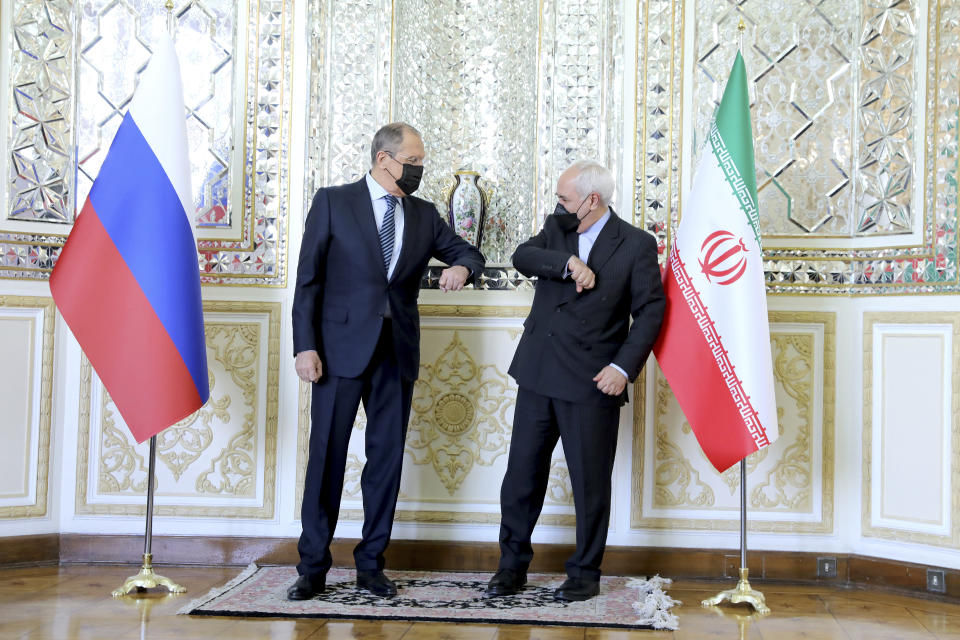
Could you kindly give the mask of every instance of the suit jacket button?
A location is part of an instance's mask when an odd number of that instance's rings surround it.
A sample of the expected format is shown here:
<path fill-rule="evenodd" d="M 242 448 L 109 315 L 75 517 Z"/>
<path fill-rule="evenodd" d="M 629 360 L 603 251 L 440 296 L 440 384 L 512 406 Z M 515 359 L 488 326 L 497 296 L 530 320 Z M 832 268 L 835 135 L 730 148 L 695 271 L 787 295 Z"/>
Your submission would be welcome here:
<path fill-rule="evenodd" d="M 552 332 L 548 332 L 547 335 L 549 337 L 553 337 L 553 332 L 551 331 Z"/>

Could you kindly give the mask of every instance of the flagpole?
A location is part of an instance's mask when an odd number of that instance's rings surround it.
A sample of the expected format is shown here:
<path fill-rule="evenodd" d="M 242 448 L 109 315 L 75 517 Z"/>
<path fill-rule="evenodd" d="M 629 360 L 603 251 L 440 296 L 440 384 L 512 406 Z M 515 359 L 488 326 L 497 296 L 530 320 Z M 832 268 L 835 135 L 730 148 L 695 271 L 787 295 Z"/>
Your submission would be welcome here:
<path fill-rule="evenodd" d="M 745 458 L 740 461 L 740 484 L 741 488 L 740 523 L 740 559 L 739 580 L 736 588 L 723 591 L 712 597 L 702 601 L 703 606 L 710 607 L 729 600 L 732 604 L 745 603 L 750 604 L 758 614 L 766 614 L 771 611 L 766 605 L 763 593 L 752 589 L 748 579 L 747 554 L 747 517 L 746 464 Z"/>
<path fill-rule="evenodd" d="M 139 591 L 160 586 L 166 588 L 172 593 L 185 593 L 187 589 L 167 578 L 154 573 L 152 566 L 152 533 L 155 480 L 156 452 L 156 435 L 152 435 L 149 441 L 149 450 L 147 488 L 146 515 L 143 563 L 140 571 L 137 575 L 127 578 L 122 586 L 112 592 L 112 597 L 120 597 L 128 594 L 135 589 Z M 165 0 L 165 6 L 167 13 L 167 30 L 172 39 L 174 33 L 173 0 Z"/>
<path fill-rule="evenodd" d="M 747 493 L 746 482 L 747 470 L 745 458 L 740 460 L 740 559 L 739 580 L 736 588 L 724 591 L 712 597 L 702 601 L 702 606 L 713 606 L 727 600 L 734 604 L 741 603 L 748 603 L 760 614 L 765 614 L 771 611 L 766 605 L 764 595 L 760 592 L 752 589 L 748 579 L 747 550 Z M 742 53 L 745 24 L 741 16 L 738 24 L 739 38 L 739 49 Z"/>
<path fill-rule="evenodd" d="M 741 514 L 740 523 L 741 551 L 741 557 L 740 568 L 747 568 L 747 532 L 746 519 L 747 501 L 746 478 L 747 471 L 745 458 L 740 460 L 740 474 L 741 504 L 740 508 Z"/>

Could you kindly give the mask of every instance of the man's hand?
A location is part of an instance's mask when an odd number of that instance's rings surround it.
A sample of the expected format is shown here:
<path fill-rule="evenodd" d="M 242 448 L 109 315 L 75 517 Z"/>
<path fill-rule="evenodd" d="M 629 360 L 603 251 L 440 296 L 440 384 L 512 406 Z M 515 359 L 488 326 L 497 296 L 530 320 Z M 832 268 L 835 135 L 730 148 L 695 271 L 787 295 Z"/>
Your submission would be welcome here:
<path fill-rule="evenodd" d="M 441 291 L 457 291 L 463 289 L 465 283 L 471 272 L 465 267 L 461 265 L 456 265 L 443 270 L 438 284 Z"/>
<path fill-rule="evenodd" d="M 323 366 L 317 351 L 313 350 L 309 350 L 298 353 L 295 360 L 295 367 L 298 377 L 302 380 L 308 382 L 317 382 L 323 374 Z"/>
<path fill-rule="evenodd" d="M 615 396 L 622 394 L 627 383 L 627 379 L 623 374 L 613 367 L 609 365 L 603 368 L 593 379 L 597 384 L 597 388 L 602 392 L 608 395 Z"/>
<path fill-rule="evenodd" d="M 571 278 L 576 284 L 576 289 L 579 294 L 585 289 L 592 289 L 595 284 L 595 274 L 587 265 L 576 256 L 571 256 L 567 264 L 567 269 Z"/>

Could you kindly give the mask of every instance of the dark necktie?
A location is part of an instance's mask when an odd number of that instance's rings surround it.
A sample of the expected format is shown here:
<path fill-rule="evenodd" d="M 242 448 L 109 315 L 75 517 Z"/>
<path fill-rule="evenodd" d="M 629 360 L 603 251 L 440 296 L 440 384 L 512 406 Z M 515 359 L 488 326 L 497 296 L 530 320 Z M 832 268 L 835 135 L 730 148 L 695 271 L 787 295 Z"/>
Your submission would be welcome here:
<path fill-rule="evenodd" d="M 389 269 L 391 261 L 395 237 L 395 230 L 394 213 L 398 200 L 395 196 L 388 194 L 382 197 L 386 200 L 387 206 L 379 233 L 380 242 L 384 263 L 385 269 L 389 274 Z"/>

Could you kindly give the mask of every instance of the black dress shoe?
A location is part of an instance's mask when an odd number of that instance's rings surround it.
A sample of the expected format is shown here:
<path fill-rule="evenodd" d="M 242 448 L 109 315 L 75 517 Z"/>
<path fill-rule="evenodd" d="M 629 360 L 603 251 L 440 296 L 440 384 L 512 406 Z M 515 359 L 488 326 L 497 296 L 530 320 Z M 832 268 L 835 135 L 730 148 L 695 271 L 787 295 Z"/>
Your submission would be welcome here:
<path fill-rule="evenodd" d="M 313 576 L 300 575 L 293 585 L 288 588 L 287 593 L 287 600 L 307 600 L 312 598 L 317 594 L 323 592 L 325 588 L 325 575 Z"/>
<path fill-rule="evenodd" d="M 500 568 L 489 582 L 485 592 L 485 597 L 496 597 L 513 595 L 520 591 L 527 581 L 527 577 L 526 572 L 505 568 Z"/>
<path fill-rule="evenodd" d="M 587 600 L 599 594 L 599 581 L 592 581 L 573 578 L 568 578 L 554 593 L 554 599 L 560 601 L 582 601 Z"/>
<path fill-rule="evenodd" d="M 356 583 L 358 588 L 368 591 L 380 597 L 391 597 L 397 595 L 397 588 L 394 582 L 387 578 L 383 572 L 379 570 L 371 571 L 362 571 L 358 570 Z"/>

